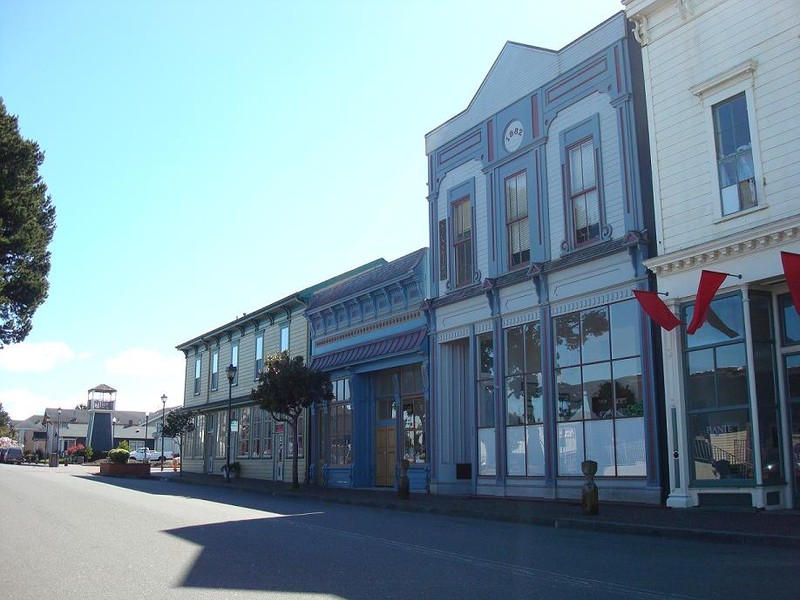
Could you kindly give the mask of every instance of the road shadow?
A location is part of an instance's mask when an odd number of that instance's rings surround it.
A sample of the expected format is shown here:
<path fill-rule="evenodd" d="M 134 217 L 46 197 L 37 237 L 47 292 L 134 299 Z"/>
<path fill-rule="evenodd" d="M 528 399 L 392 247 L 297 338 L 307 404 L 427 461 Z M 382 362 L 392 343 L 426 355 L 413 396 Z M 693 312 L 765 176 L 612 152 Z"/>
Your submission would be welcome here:
<path fill-rule="evenodd" d="M 299 493 L 295 496 L 290 493 L 272 494 L 261 491 L 252 491 L 232 486 L 227 488 L 224 484 L 216 485 L 198 485 L 187 482 L 181 482 L 176 478 L 164 479 L 152 478 L 130 478 L 102 476 L 94 474 L 82 474 L 81 477 L 91 482 L 158 496 L 169 496 L 205 500 L 229 505 L 274 513 L 283 511 L 288 516 L 296 513 L 290 510 L 282 510 L 299 500 L 315 502 Z"/>

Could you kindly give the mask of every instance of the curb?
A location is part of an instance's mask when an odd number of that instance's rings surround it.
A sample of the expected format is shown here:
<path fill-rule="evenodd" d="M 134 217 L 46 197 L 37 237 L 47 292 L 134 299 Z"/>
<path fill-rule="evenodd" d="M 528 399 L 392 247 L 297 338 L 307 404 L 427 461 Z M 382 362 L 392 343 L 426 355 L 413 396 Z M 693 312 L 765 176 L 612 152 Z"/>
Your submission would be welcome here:
<path fill-rule="evenodd" d="M 260 490 L 252 486 L 232 482 L 191 480 L 192 478 L 160 476 L 155 474 L 150 477 L 161 481 L 170 481 L 193 485 L 206 486 L 280 497 L 310 500 L 324 503 L 366 507 L 435 515 L 518 523 L 550 528 L 589 531 L 627 535 L 649 536 L 671 539 L 740 545 L 752 545 L 796 549 L 800 549 L 800 537 L 769 534 L 752 533 L 624 522 L 591 518 L 574 518 L 559 516 L 520 514 L 514 510 L 501 513 L 491 510 L 479 510 L 455 506 L 442 506 L 405 500 L 401 501 L 389 495 L 385 498 L 318 494 L 301 491 L 285 491 L 280 489 Z"/>

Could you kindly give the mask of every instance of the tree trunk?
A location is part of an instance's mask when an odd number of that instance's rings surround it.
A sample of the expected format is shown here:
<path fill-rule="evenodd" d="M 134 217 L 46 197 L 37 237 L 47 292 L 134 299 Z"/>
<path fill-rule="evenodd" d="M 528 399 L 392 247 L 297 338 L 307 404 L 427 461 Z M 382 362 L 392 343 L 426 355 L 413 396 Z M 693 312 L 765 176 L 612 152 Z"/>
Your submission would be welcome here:
<path fill-rule="evenodd" d="M 294 448 L 292 463 L 292 485 L 293 489 L 299 489 L 299 471 L 298 467 L 299 447 L 298 443 L 299 439 L 297 424 L 298 426 L 299 413 L 292 415 L 293 441 L 293 450 Z"/>

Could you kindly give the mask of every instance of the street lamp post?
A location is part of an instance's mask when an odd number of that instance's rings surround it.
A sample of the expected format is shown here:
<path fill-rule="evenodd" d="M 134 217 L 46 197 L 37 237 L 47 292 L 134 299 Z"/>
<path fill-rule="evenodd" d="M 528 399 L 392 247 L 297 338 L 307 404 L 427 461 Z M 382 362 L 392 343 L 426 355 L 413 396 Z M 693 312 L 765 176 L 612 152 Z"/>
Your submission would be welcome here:
<path fill-rule="evenodd" d="M 148 462 L 149 464 L 149 460 L 147 457 L 148 443 L 147 445 L 148 427 L 149 414 L 147 412 L 145 415 L 145 425 L 144 448 L 145 449 L 144 456 L 144 461 Z"/>
<path fill-rule="evenodd" d="M 226 460 L 225 482 L 230 482 L 230 463 L 231 441 L 232 404 L 232 383 L 236 375 L 237 367 L 231 364 L 226 368 L 226 373 L 229 383 L 227 431 Z"/>
<path fill-rule="evenodd" d="M 167 398 L 166 394 L 163 394 L 161 398 L 162 404 L 162 418 L 161 437 L 162 441 L 161 464 L 161 470 L 163 473 L 164 465 L 164 436 L 165 414 L 165 409 Z"/>
<path fill-rule="evenodd" d="M 57 427 L 55 435 L 55 449 L 58 457 L 60 458 L 60 427 L 61 408 L 59 407 L 57 410 L 58 419 L 57 417 Z"/>

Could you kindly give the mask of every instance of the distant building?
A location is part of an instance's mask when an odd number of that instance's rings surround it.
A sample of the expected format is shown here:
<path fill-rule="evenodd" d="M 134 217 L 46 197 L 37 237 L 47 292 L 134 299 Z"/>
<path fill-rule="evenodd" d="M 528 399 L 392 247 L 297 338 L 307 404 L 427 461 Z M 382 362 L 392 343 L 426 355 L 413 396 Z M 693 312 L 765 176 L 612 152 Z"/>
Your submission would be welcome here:
<path fill-rule="evenodd" d="M 662 336 L 665 379 L 669 477 L 668 507 L 739 505 L 766 508 L 800 507 L 800 292 L 792 283 L 800 287 L 800 101 L 798 38 L 800 27 L 800 2 L 787 0 L 623 0 L 644 56 L 649 128 L 651 137 L 658 255 L 644 262 L 657 277 L 659 291 L 669 292 L 668 305 L 688 327 L 677 327 Z M 696 316 L 706 314 L 701 327 L 691 327 Z"/>
<path fill-rule="evenodd" d="M 428 134 L 431 307 L 429 454 L 431 492 L 579 499 L 584 480 L 580 466 L 586 460 L 597 461 L 600 498 L 659 504 L 664 490 L 661 438 L 663 416 L 650 323 L 643 318 L 631 290 L 650 290 L 652 283 L 642 263 L 654 252 L 652 202 L 640 49 L 630 33 L 626 16 L 620 12 L 558 51 L 507 42 L 468 107 Z"/>

